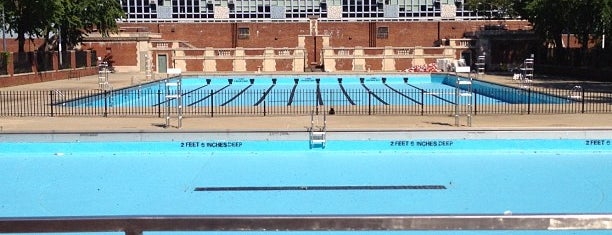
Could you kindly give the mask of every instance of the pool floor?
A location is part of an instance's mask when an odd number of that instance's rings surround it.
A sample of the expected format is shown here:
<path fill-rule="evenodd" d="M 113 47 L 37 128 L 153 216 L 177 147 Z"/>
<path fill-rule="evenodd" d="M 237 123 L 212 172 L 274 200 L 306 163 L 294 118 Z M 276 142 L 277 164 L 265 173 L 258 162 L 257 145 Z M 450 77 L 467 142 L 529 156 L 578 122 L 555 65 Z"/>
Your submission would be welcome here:
<path fill-rule="evenodd" d="M 487 153 L 440 153 L 321 151 L 285 152 L 233 152 L 189 153 L 119 151 L 115 153 L 60 153 L 35 156 L 27 155 L 1 156 L 3 172 L 1 180 L 4 190 L 0 193 L 2 216 L 37 216 L 162 214 L 201 215 L 238 214 L 251 215 L 276 214 L 428 214 L 503 213 L 508 210 L 517 213 L 604 213 L 612 210 L 610 169 L 612 158 L 607 158 L 609 153 L 511 153 L 491 155 Z M 196 190 L 199 188 L 222 188 L 219 190 Z"/>
<path fill-rule="evenodd" d="M 609 140 L 510 140 L 500 141 L 447 140 L 329 141 L 326 149 L 307 149 L 308 141 L 277 141 L 141 142 L 1 143 L 4 150 L 0 155 L 0 217 L 164 215 L 308 215 L 411 214 L 415 215 L 490 214 L 561 214 L 610 213 L 612 209 L 612 179 L 610 172 L 612 165 L 612 147 Z M 477 231 L 421 232 L 383 232 L 407 234 L 483 234 Z M 548 231 L 493 231 L 486 234 L 548 234 Z M 554 234 L 604 234 L 599 231 L 565 231 Z M 362 232 L 375 235 L 380 232 Z M 305 232 L 284 232 L 292 234 Z"/>
<path fill-rule="evenodd" d="M 312 106 L 323 105 L 332 106 L 373 105 L 443 105 L 466 104 L 476 101 L 480 104 L 523 103 L 529 99 L 533 102 L 545 102 L 558 103 L 567 101 L 558 97 L 545 97 L 541 94 L 527 94 L 519 90 L 474 80 L 472 96 L 462 95 L 471 89 L 466 85 L 459 85 L 459 91 L 455 85 L 457 78 L 444 74 L 414 75 L 409 76 L 384 75 L 356 76 L 352 75 L 334 76 L 263 76 L 251 77 L 229 76 L 208 76 L 185 77 L 180 79 L 183 106 L 260 106 L 265 104 L 271 106 Z M 178 101 L 159 98 L 177 93 L 178 86 L 167 87 L 165 81 L 157 81 L 151 83 L 111 92 L 109 101 L 101 102 L 107 96 L 89 97 L 68 102 L 68 106 L 81 106 L 85 107 L 109 105 L 113 107 L 140 106 L 154 106 L 165 105 L 169 102 L 174 106 Z M 167 82 L 174 84 L 179 80 L 172 79 Z"/>

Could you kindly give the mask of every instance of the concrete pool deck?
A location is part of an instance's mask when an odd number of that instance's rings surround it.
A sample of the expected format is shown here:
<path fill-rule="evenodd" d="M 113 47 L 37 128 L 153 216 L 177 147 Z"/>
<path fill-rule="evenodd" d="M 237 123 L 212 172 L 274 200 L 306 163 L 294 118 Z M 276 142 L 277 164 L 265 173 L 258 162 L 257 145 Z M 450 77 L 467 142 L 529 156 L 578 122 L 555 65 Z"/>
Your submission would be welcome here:
<path fill-rule="evenodd" d="M 176 128 L 177 119 L 170 120 L 173 127 L 164 128 L 165 118 L 120 117 L 116 118 L 92 117 L 4 117 L 0 118 L 0 133 L 29 132 L 144 132 L 219 131 L 305 131 L 310 125 L 310 116 L 290 116 L 276 117 L 211 117 L 185 118 L 180 129 Z M 548 129 L 612 129 L 612 114 L 560 114 L 532 115 L 477 115 L 472 117 L 472 127 L 468 127 L 466 117 L 460 117 L 460 127 L 455 126 L 455 117 L 443 115 L 429 116 L 327 116 L 327 126 L 329 131 L 430 130 L 451 130 Z M 3 88 L 0 91 L 17 90 L 90 90 L 99 89 L 97 75 L 78 78 Z M 144 73 L 114 73 L 109 75 L 109 82 L 115 89 L 147 82 Z M 547 78 L 539 80 L 536 76 L 533 85 L 554 86 L 565 88 L 575 85 L 586 84 L 590 86 L 605 87 L 612 86 L 608 83 L 586 82 Z M 519 84 L 510 76 L 500 76 L 486 74 L 482 80 L 513 86 Z"/>

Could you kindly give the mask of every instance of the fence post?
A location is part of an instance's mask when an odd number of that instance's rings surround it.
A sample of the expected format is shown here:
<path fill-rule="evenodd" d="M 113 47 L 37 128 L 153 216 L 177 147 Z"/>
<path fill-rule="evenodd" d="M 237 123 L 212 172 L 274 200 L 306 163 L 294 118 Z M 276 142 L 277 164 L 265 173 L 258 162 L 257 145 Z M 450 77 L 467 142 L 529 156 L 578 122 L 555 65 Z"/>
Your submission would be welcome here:
<path fill-rule="evenodd" d="M 476 115 L 477 113 L 477 95 L 475 94 L 478 94 L 477 89 L 474 89 L 473 93 L 472 91 L 473 101 L 473 114 Z"/>
<path fill-rule="evenodd" d="M 54 117 L 54 102 L 53 91 L 49 91 L 50 103 L 50 116 L 53 117 Z"/>
<path fill-rule="evenodd" d="M 421 97 L 421 116 L 425 115 L 424 114 L 424 90 L 420 89 Z"/>
<path fill-rule="evenodd" d="M 581 86 L 581 102 L 582 108 L 581 113 L 585 113 L 585 90 L 584 86 L 585 85 Z"/>
<path fill-rule="evenodd" d="M 368 115 L 371 115 L 371 98 L 372 92 L 370 91 L 368 91 Z"/>
<path fill-rule="evenodd" d="M 161 118 L 161 91 L 162 90 L 158 89 L 157 94 L 157 104 L 158 104 L 157 106 L 158 118 Z"/>
<path fill-rule="evenodd" d="M 531 110 L 531 88 L 528 88 L 528 107 L 527 114 L 530 114 Z"/>
<path fill-rule="evenodd" d="M 265 90 L 263 93 L 264 97 L 263 104 L 263 116 L 266 116 L 266 99 L 267 97 L 265 95 Z"/>
<path fill-rule="evenodd" d="M 104 110 L 103 117 L 108 117 L 108 100 L 109 96 L 108 95 L 108 91 L 104 91 Z"/>
<path fill-rule="evenodd" d="M 210 92 L 210 107 L 211 117 L 214 117 L 214 98 L 213 96 L 214 92 L 212 89 Z"/>

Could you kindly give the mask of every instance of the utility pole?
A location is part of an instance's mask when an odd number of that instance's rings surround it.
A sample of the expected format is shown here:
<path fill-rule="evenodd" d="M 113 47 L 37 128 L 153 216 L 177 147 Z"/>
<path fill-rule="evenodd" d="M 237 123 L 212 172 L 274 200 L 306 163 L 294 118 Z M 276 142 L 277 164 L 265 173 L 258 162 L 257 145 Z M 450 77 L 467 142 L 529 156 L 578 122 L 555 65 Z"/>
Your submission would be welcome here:
<path fill-rule="evenodd" d="M 2 8 L 2 29 L 3 47 L 3 51 L 6 52 L 7 52 L 6 35 L 5 31 L 6 31 L 5 13 L 4 6 Z"/>
<path fill-rule="evenodd" d="M 59 58 L 60 70 L 62 65 L 63 64 L 62 49 L 62 41 L 61 24 L 59 27 Z"/>

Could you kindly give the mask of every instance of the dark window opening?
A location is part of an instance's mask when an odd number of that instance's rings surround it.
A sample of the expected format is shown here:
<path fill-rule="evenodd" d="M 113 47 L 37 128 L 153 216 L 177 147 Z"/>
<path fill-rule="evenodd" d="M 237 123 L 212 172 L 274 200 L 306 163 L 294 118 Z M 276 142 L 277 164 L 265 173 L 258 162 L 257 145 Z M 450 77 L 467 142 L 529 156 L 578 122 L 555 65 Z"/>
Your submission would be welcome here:
<path fill-rule="evenodd" d="M 388 37 L 389 32 L 389 28 L 387 27 L 378 27 L 377 30 L 377 38 L 382 39 L 387 39 Z"/>
<path fill-rule="evenodd" d="M 250 31 L 249 28 L 238 28 L 238 38 L 241 39 L 248 39 L 250 35 Z"/>

